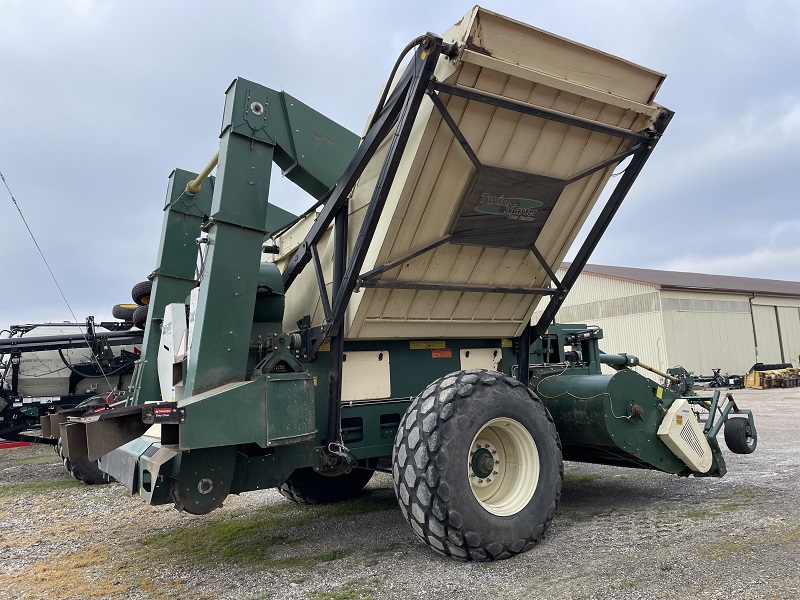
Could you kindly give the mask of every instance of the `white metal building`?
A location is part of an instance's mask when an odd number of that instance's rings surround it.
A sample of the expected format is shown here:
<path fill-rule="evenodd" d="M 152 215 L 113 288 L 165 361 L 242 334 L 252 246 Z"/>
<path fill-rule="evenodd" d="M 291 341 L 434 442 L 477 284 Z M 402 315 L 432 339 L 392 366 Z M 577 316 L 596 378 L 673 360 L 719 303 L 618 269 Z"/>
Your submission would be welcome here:
<path fill-rule="evenodd" d="M 595 265 L 586 265 L 556 318 L 557 322 L 595 324 L 605 331 L 601 347 L 606 352 L 627 352 L 637 355 L 643 362 L 663 370 L 680 364 L 696 374 L 711 374 L 713 368 L 720 368 L 722 373 L 745 374 L 755 362 L 800 364 L 800 282 L 785 281 Z M 563 276 L 567 264 L 557 275 Z"/>

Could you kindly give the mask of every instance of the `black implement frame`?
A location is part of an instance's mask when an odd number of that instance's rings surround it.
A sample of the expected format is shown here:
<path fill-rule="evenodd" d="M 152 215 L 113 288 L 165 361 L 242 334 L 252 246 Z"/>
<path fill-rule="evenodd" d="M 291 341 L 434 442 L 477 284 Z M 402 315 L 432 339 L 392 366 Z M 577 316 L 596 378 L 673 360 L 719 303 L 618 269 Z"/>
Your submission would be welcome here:
<path fill-rule="evenodd" d="M 370 127 L 352 161 L 331 191 L 313 226 L 291 259 L 282 277 L 287 290 L 305 266 L 314 261 L 326 322 L 315 335 L 305 352 L 305 360 L 312 360 L 325 337 L 330 339 L 330 356 L 327 443 L 335 443 L 340 439 L 341 397 L 341 375 L 344 341 L 343 323 L 346 309 L 354 291 L 361 288 L 399 288 L 545 295 L 551 297 L 542 316 L 534 326 L 528 323 L 515 343 L 520 368 L 518 378 L 527 386 L 530 343 L 546 330 L 606 229 L 673 116 L 673 112 L 663 108 L 653 125 L 641 132 L 634 132 L 473 89 L 439 82 L 432 74 L 441 54 L 452 55 L 455 48 L 429 32 L 416 48 L 413 58 Z M 436 284 L 424 282 L 389 282 L 375 279 L 378 275 L 450 241 L 447 236 L 361 275 L 361 270 L 423 98 L 427 95 L 476 169 L 480 170 L 483 166 L 438 95 L 446 94 L 628 140 L 628 149 L 562 182 L 567 185 L 631 157 L 631 161 L 622 174 L 601 213 L 562 280 L 558 278 L 534 244 L 530 250 L 551 280 L 551 288 L 537 288 Z M 389 148 L 351 254 L 347 257 L 346 220 L 349 197 L 359 177 L 375 154 L 380 144 L 388 135 L 392 135 Z M 324 284 L 316 247 L 325 232 L 334 221 L 334 266 L 333 297 L 329 299 Z"/>

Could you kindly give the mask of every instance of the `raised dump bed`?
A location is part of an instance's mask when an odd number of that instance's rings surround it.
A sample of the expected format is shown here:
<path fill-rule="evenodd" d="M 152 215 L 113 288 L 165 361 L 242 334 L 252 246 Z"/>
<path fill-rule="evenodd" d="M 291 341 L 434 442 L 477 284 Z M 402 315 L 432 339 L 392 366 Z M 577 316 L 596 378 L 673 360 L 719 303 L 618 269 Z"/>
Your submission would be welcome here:
<path fill-rule="evenodd" d="M 436 92 L 424 97 L 362 269 L 361 292 L 351 298 L 344 326 L 348 339 L 436 337 L 511 337 L 520 335 L 542 295 L 530 292 L 550 284 L 549 270 L 557 269 L 623 155 L 647 141 L 637 134 L 653 126 L 664 111 L 653 101 L 665 75 L 475 6 L 475 8 L 442 36 L 445 42 L 457 42 L 459 51 L 452 59 L 442 54 L 435 69 Z M 391 140 L 389 135 L 360 177 L 349 204 L 349 245 L 352 250 Z M 308 269 L 292 284 L 308 292 L 288 294 L 284 326 L 291 329 L 303 315 L 311 315 L 314 326 L 322 323 L 324 316 L 314 272 Z M 278 237 L 278 264 L 283 271 L 316 218 L 315 212 Z M 329 235 L 317 245 L 329 289 L 333 279 L 333 238 Z M 515 110 L 498 106 L 504 99 L 518 103 Z M 535 257 L 538 250 L 548 268 Z"/>

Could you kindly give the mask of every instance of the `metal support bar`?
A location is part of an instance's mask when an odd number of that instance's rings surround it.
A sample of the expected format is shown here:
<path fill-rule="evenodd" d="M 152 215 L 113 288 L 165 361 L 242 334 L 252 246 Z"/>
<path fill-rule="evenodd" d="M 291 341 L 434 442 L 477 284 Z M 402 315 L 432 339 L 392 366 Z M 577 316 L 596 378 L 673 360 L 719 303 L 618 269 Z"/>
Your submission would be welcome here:
<path fill-rule="evenodd" d="M 429 34 L 416 50 L 411 62 L 405 72 L 410 78 L 406 92 L 402 101 L 393 94 L 394 101 L 387 108 L 392 105 L 403 106 L 398 112 L 398 120 L 363 222 L 333 304 L 333 313 L 328 329 L 331 336 L 331 366 L 328 405 L 329 416 L 327 438 L 329 442 L 338 439 L 340 428 L 341 394 L 342 385 L 341 374 L 344 333 L 342 327 L 347 307 L 357 282 L 357 275 L 360 271 L 370 245 L 420 106 L 441 51 L 441 39 Z M 370 132 L 382 122 L 382 116 Z M 366 164 L 367 156 L 362 160 Z M 362 165 L 358 170 L 364 170 Z"/>
<path fill-rule="evenodd" d="M 586 119 L 557 111 L 536 106 L 486 92 L 460 86 L 447 84 L 437 81 L 432 84 L 433 89 L 445 93 L 533 116 L 605 134 L 638 142 L 647 142 L 650 137 L 641 133 L 634 133 L 622 128 L 602 124 Z"/>
<path fill-rule="evenodd" d="M 444 121 L 451 130 L 456 139 L 464 150 L 476 169 L 480 169 L 481 163 L 474 151 L 455 122 L 447 109 L 444 105 L 436 92 L 429 89 L 428 94 L 441 115 Z"/>
<path fill-rule="evenodd" d="M 643 144 L 639 143 L 640 144 L 634 144 L 626 150 L 615 155 L 573 176 L 565 181 L 565 185 L 569 185 L 594 173 L 604 169 L 616 163 L 620 162 L 626 158 L 634 154 L 642 148 Z"/>
<path fill-rule="evenodd" d="M 346 201 L 342 206 L 335 217 L 334 226 L 334 253 L 333 276 L 332 295 L 335 297 L 339 290 L 346 267 L 347 255 L 347 238 L 349 215 L 349 202 Z"/>
<path fill-rule="evenodd" d="M 518 361 L 518 371 L 517 378 L 523 385 L 528 386 L 530 377 L 529 365 L 530 363 L 530 352 L 532 327 L 529 322 L 524 328 L 519 338 Z"/>
<path fill-rule="evenodd" d="M 473 292 L 486 293 L 511 294 L 530 294 L 553 295 L 560 293 L 560 290 L 552 288 L 524 288 L 518 287 L 484 286 L 465 284 L 447 284 L 407 281 L 391 281 L 370 279 L 362 281 L 360 285 L 365 288 L 396 289 L 405 289 L 439 291 Z"/>
<path fill-rule="evenodd" d="M 557 277 L 534 243 L 531 248 L 531 251 L 537 259 L 551 280 L 556 286 L 556 289 L 564 293 L 566 290 L 561 282 Z"/>
<path fill-rule="evenodd" d="M 408 253 L 383 265 L 375 268 L 361 275 L 359 279 L 359 285 L 363 287 L 363 282 L 392 269 L 425 253 L 443 244 L 449 240 L 450 236 L 446 235 L 423 247 Z"/>
<path fill-rule="evenodd" d="M 312 245 L 311 249 L 318 286 L 319 288 L 322 305 L 326 320 L 329 320 L 331 316 L 331 308 L 323 273 L 316 245 Z"/>
<path fill-rule="evenodd" d="M 625 170 L 603 209 L 562 280 L 565 289 L 570 290 L 585 267 L 590 257 L 630 189 L 633 183 L 643 168 L 674 114 L 669 109 L 663 109 L 654 124 L 654 128 L 650 141 L 634 154 L 631 162 Z M 562 305 L 566 295 L 560 297 L 555 295 L 548 304 L 532 332 L 532 339 L 542 335 Z"/>

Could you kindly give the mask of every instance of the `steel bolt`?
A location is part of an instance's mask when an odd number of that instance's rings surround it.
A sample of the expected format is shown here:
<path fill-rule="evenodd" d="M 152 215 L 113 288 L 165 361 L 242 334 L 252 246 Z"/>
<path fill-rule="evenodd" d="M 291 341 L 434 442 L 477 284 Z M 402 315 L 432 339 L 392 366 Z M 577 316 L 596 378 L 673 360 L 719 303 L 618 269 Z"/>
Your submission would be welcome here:
<path fill-rule="evenodd" d="M 500 464 L 500 461 L 499 460 L 495 460 L 495 464 L 498 465 Z"/>
<path fill-rule="evenodd" d="M 497 475 L 498 473 L 498 471 L 493 471 L 493 475 Z"/>
<path fill-rule="evenodd" d="M 483 483 L 484 480 L 483 479 L 479 479 L 478 482 L 479 483 Z"/>

